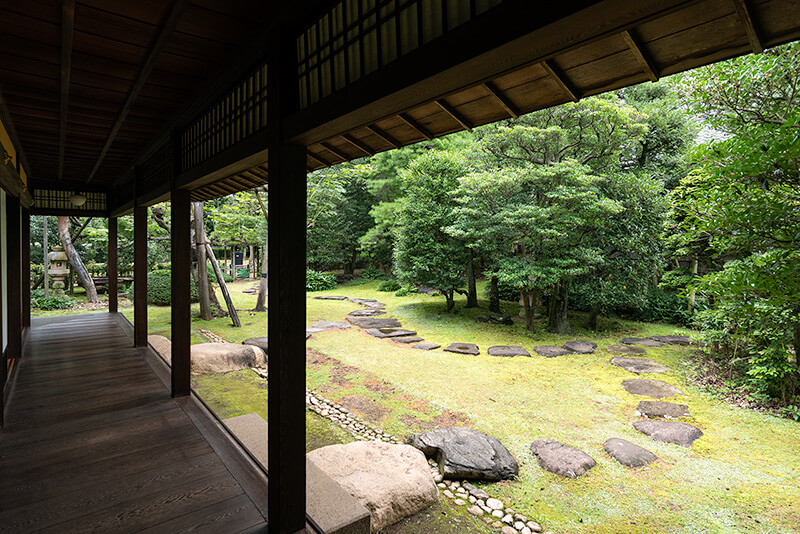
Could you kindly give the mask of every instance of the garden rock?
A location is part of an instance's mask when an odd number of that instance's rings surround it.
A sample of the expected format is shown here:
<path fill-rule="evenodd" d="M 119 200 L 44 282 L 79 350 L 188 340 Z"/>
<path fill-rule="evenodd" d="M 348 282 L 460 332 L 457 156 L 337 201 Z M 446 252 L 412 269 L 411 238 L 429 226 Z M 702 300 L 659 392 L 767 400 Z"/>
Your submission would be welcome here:
<path fill-rule="evenodd" d="M 554 440 L 535 440 L 530 447 L 531 452 L 538 457 L 539 466 L 553 473 L 570 478 L 577 478 L 596 465 L 596 461 L 590 456 L 584 452 L 576 448 L 564 444 Z"/>
<path fill-rule="evenodd" d="M 633 468 L 645 466 L 657 459 L 656 455 L 646 449 L 626 440 L 618 438 L 610 438 L 604 442 L 603 446 L 607 453 L 621 464 L 627 467 Z"/>
<path fill-rule="evenodd" d="M 265 352 L 259 348 L 251 345 L 247 345 L 228 343 L 203 343 L 191 345 L 191 371 L 193 375 L 212 373 L 221 373 L 253 367 L 263 367 L 267 362 Z"/>
<path fill-rule="evenodd" d="M 157 335 L 148 335 L 148 342 L 158 354 L 168 362 L 171 362 L 171 340 L 163 336 Z"/>
<path fill-rule="evenodd" d="M 310 327 L 306 327 L 306 329 L 307 339 L 311 334 L 316 333 L 322 332 L 327 330 L 329 329 L 324 328 Z"/>
<path fill-rule="evenodd" d="M 366 330 L 367 333 L 375 337 L 382 338 L 390 338 L 406 336 L 415 336 L 417 332 L 409 330 L 396 328 L 371 328 Z"/>
<path fill-rule="evenodd" d="M 576 340 L 574 341 L 569 341 L 563 344 L 563 348 L 573 353 L 580 354 L 587 354 L 594 353 L 598 346 L 596 343 L 585 340 Z"/>
<path fill-rule="evenodd" d="M 494 324 L 505 325 L 513 325 L 513 320 L 510 315 L 505 315 L 492 312 L 488 312 L 486 315 L 480 316 L 475 319 L 478 322 L 482 322 Z"/>
<path fill-rule="evenodd" d="M 509 357 L 522 356 L 531 357 L 530 353 L 522 347 L 518 346 L 493 346 L 488 348 L 488 354 L 492 356 L 498 356 Z"/>
<path fill-rule="evenodd" d="M 690 416 L 687 405 L 672 403 L 664 401 L 640 401 L 636 411 L 635 415 L 649 418 L 656 417 L 671 419 L 676 419 L 680 417 L 686 417 Z"/>
<path fill-rule="evenodd" d="M 429 342 L 421 342 L 423 343 L 418 343 L 412 346 L 412 348 L 422 350 L 433 350 L 441 347 L 441 345 Z"/>
<path fill-rule="evenodd" d="M 612 344 L 603 348 L 609 352 L 618 354 L 635 355 L 642 355 L 646 354 L 646 350 L 644 348 L 621 344 Z"/>
<path fill-rule="evenodd" d="M 324 321 L 320 321 L 311 325 L 312 328 L 333 329 L 344 329 L 351 328 L 351 325 L 344 322 Z"/>
<path fill-rule="evenodd" d="M 631 372 L 639 374 L 646 373 L 662 373 L 670 370 L 671 369 L 653 360 L 645 358 L 612 357 L 610 363 Z"/>
<path fill-rule="evenodd" d="M 517 476 L 519 472 L 519 465 L 500 441 L 493 437 L 474 430 L 458 427 L 445 427 L 418 434 L 413 434 L 407 439 L 408 443 L 422 451 L 426 456 L 435 458 L 439 465 L 439 471 L 445 478 L 460 479 L 504 480 Z"/>
<path fill-rule="evenodd" d="M 368 308 L 366 309 L 362 309 L 353 311 L 349 313 L 348 312 L 348 316 L 355 317 L 370 317 L 380 315 L 387 313 L 382 309 L 378 308 Z"/>
<path fill-rule="evenodd" d="M 690 344 L 690 339 L 688 336 L 680 335 L 667 335 L 663 336 L 657 335 L 652 335 L 650 339 L 661 342 L 673 345 L 681 345 L 685 346 Z"/>
<path fill-rule="evenodd" d="M 439 494 L 423 454 L 413 447 L 379 442 L 355 442 L 348 444 L 323 447 L 307 453 L 307 459 L 333 479 L 369 510 L 371 517 L 371 532 L 376 533 L 384 528 L 437 502 Z"/>
<path fill-rule="evenodd" d="M 468 343 L 453 343 L 442 349 L 445 351 L 462 354 L 479 355 L 479 348 L 476 344 Z"/>
<path fill-rule="evenodd" d="M 406 344 L 416 343 L 424 341 L 424 339 L 418 336 L 402 336 L 400 337 L 395 337 L 389 338 L 394 342 Z"/>
<path fill-rule="evenodd" d="M 649 436 L 652 440 L 680 445 L 688 448 L 699 438 L 703 435 L 702 431 L 694 426 L 684 422 L 669 421 L 645 420 L 632 423 L 634 428 L 640 432 Z"/>
<path fill-rule="evenodd" d="M 243 341 L 242 340 L 242 344 L 255 346 L 259 348 L 268 354 L 268 337 L 256 337 L 254 338 L 249 338 Z"/>
<path fill-rule="evenodd" d="M 565 355 L 572 354 L 572 352 L 562 347 L 552 346 L 544 345 L 546 346 L 535 346 L 533 349 L 536 353 L 543 357 L 550 358 Z"/>
<path fill-rule="evenodd" d="M 385 306 L 385 304 L 380 302 L 375 299 L 355 298 L 351 298 L 350 301 L 370 308 L 381 308 Z"/>
<path fill-rule="evenodd" d="M 315 296 L 314 299 L 321 300 L 345 300 L 348 298 L 345 296 L 336 296 L 331 295 L 327 296 Z"/>
<path fill-rule="evenodd" d="M 648 396 L 655 399 L 662 398 L 671 397 L 684 394 L 680 389 L 670 384 L 657 380 L 635 379 L 627 379 L 622 382 L 623 388 L 629 393 L 639 395 Z"/>
<path fill-rule="evenodd" d="M 364 317 L 348 317 L 346 321 L 363 329 L 380 328 L 398 328 L 402 326 L 399 321 L 395 319 L 386 318 Z"/>
<path fill-rule="evenodd" d="M 641 345 L 651 347 L 660 347 L 667 346 L 667 344 L 662 342 L 647 338 L 626 337 L 621 339 L 621 344 L 632 345 Z"/>

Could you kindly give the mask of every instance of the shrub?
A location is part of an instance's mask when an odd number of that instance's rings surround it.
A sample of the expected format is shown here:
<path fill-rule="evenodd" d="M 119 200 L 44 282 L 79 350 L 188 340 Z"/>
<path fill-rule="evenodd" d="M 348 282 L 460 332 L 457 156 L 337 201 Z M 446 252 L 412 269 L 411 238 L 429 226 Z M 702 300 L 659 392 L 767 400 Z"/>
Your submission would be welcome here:
<path fill-rule="evenodd" d="M 387 280 L 379 283 L 376 289 L 377 291 L 386 292 L 396 291 L 401 288 L 401 284 L 396 280 Z"/>
<path fill-rule="evenodd" d="M 406 288 L 402 288 L 395 292 L 395 296 L 400 297 L 408 296 L 410 293 L 410 291 Z"/>
<path fill-rule="evenodd" d="M 501 300 L 516 302 L 520 301 L 520 294 L 519 290 L 514 287 L 510 284 L 499 279 L 498 284 L 498 293 Z M 486 289 L 486 298 L 490 298 L 491 284 L 487 284 Z"/>
<path fill-rule="evenodd" d="M 32 307 L 42 310 L 54 310 L 67 309 L 75 305 L 77 302 L 66 296 L 62 296 L 52 295 L 46 298 L 43 289 L 31 290 L 31 303 Z"/>
<path fill-rule="evenodd" d="M 149 272 L 147 277 L 148 291 L 148 303 L 156 305 L 165 306 L 171 305 L 171 271 L 167 269 L 161 269 Z M 192 278 L 190 288 L 191 302 L 198 302 L 198 290 Z M 134 284 L 131 284 L 129 291 L 132 297 L 134 289 Z"/>
<path fill-rule="evenodd" d="M 330 274 L 312 270 L 307 268 L 306 279 L 306 291 L 321 291 L 333 289 L 336 287 L 336 280 L 334 276 Z"/>
<path fill-rule="evenodd" d="M 210 263 L 207 265 L 208 279 L 213 283 L 218 283 L 215 271 L 214 270 Z M 234 281 L 230 274 L 221 269 L 222 270 L 223 280 L 227 283 Z"/>
<path fill-rule="evenodd" d="M 372 265 L 368 265 L 367 267 L 362 270 L 358 276 L 363 279 L 368 280 L 376 280 L 380 279 L 385 278 L 384 272 L 380 269 Z"/>

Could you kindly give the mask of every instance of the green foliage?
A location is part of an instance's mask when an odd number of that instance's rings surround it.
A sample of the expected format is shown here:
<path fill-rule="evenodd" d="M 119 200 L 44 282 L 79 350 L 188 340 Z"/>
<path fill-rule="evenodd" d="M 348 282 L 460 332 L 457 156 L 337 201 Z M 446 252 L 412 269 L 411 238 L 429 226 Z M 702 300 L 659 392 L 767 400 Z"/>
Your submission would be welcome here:
<path fill-rule="evenodd" d="M 401 284 L 397 280 L 391 279 L 392 280 L 387 280 L 380 282 L 377 286 L 376 290 L 382 292 L 390 292 L 399 290 L 401 288 Z"/>
<path fill-rule="evenodd" d="M 359 273 L 358 277 L 367 280 L 376 280 L 384 278 L 386 276 L 384 272 L 378 268 L 372 265 L 369 265 Z"/>
<path fill-rule="evenodd" d="M 499 280 L 497 285 L 499 298 L 502 300 L 515 302 L 520 300 L 520 293 L 517 288 L 503 280 Z M 486 298 L 490 298 L 491 285 L 486 285 Z"/>
<path fill-rule="evenodd" d="M 147 289 L 148 303 L 153 305 L 166 306 L 171 305 L 171 289 L 172 285 L 171 278 L 171 271 L 166 269 L 162 269 L 149 272 L 147 278 Z M 191 302 L 198 302 L 198 293 L 194 280 L 191 280 L 190 292 L 191 298 Z M 130 289 L 132 295 L 134 288 L 132 283 Z"/>
<path fill-rule="evenodd" d="M 395 296 L 400 297 L 404 297 L 409 295 L 412 293 L 406 288 L 401 288 L 394 293 Z"/>
<path fill-rule="evenodd" d="M 213 283 L 219 283 L 217 278 L 216 273 L 211 264 L 212 263 L 207 263 L 207 270 L 209 281 Z M 223 280 L 227 283 L 233 282 L 233 278 L 229 274 L 223 270 L 222 271 Z"/>
<path fill-rule="evenodd" d="M 58 296 L 51 291 L 49 297 L 44 297 L 44 289 L 31 290 L 31 307 L 42 310 L 61 310 L 70 308 L 76 304 L 76 301 L 64 295 Z"/>
<path fill-rule="evenodd" d="M 306 276 L 306 290 L 310 292 L 313 291 L 321 291 L 334 289 L 336 286 L 336 278 L 331 274 L 321 272 L 307 269 Z"/>

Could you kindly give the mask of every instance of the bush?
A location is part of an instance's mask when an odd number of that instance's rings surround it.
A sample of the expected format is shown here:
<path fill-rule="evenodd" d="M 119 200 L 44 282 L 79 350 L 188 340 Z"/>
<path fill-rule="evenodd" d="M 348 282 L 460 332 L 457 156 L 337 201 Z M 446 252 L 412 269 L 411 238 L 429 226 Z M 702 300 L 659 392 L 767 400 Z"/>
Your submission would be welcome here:
<path fill-rule="evenodd" d="M 499 298 L 506 301 L 517 302 L 520 300 L 520 293 L 518 289 L 507 283 L 500 280 L 498 282 L 498 290 Z M 486 289 L 486 299 L 490 298 L 491 288 L 491 284 L 487 284 Z"/>
<path fill-rule="evenodd" d="M 214 283 L 218 283 L 218 278 L 217 280 L 216 274 L 213 268 L 210 263 L 207 266 L 208 277 L 210 282 Z M 221 269 L 223 277 L 223 280 L 227 283 L 234 281 L 230 274 Z"/>
<path fill-rule="evenodd" d="M 631 310 L 624 314 L 636 319 L 647 322 L 660 322 L 690 326 L 693 321 L 693 312 L 689 311 L 687 298 L 674 291 L 666 291 L 660 288 L 652 288 L 647 295 L 645 305 L 639 310 Z M 702 298 L 697 298 L 695 302 L 695 309 L 705 309 L 705 303 Z"/>
<path fill-rule="evenodd" d="M 334 289 L 336 286 L 336 280 L 333 275 L 312 270 L 307 269 L 306 278 L 306 291 L 321 291 Z"/>
<path fill-rule="evenodd" d="M 395 296 L 400 297 L 408 296 L 410 293 L 410 291 L 406 288 L 402 288 L 395 292 Z"/>
<path fill-rule="evenodd" d="M 171 305 L 171 271 L 167 269 L 161 269 L 149 272 L 147 277 L 148 291 L 148 303 L 154 305 L 167 306 Z M 190 288 L 191 302 L 198 302 L 198 290 L 192 278 Z M 132 298 L 134 289 L 134 284 L 131 285 L 129 290 Z"/>
<path fill-rule="evenodd" d="M 387 280 L 379 283 L 376 290 L 382 292 L 390 292 L 399 290 L 401 288 L 401 284 L 396 280 Z"/>
<path fill-rule="evenodd" d="M 43 289 L 31 290 L 31 307 L 42 310 L 56 310 L 67 309 L 75 305 L 77 302 L 66 296 L 51 295 L 50 297 L 45 298 Z"/>
<path fill-rule="evenodd" d="M 380 279 L 385 278 L 385 274 L 382 270 L 372 265 L 369 265 L 360 272 L 359 277 L 366 280 L 376 280 Z"/>

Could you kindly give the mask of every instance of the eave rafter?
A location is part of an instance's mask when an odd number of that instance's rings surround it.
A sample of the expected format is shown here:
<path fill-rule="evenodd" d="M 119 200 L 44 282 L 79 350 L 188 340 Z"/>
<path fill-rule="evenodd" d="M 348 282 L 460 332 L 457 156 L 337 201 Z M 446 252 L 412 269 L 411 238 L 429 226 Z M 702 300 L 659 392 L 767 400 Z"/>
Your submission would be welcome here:
<path fill-rule="evenodd" d="M 339 150 L 329 143 L 325 142 L 322 142 L 321 145 L 330 152 L 343 161 L 349 161 L 351 158 Z"/>
<path fill-rule="evenodd" d="M 509 115 L 513 118 L 519 118 L 520 114 L 514 105 L 510 102 L 506 96 L 489 82 L 482 84 L 484 88 Z"/>
<path fill-rule="evenodd" d="M 425 139 L 430 141 L 434 137 L 426 130 L 409 116 L 403 113 L 397 115 L 404 123 L 414 130 L 421 136 Z"/>
<path fill-rule="evenodd" d="M 642 69 L 648 76 L 653 83 L 659 80 L 659 70 L 646 51 L 644 47 L 634 35 L 630 31 L 626 30 L 621 33 L 623 39 L 639 63 Z"/>
<path fill-rule="evenodd" d="M 565 77 L 551 61 L 547 60 L 541 62 L 541 65 L 550 77 L 573 102 L 578 102 L 580 98 L 579 92 L 567 81 Z"/>
<path fill-rule="evenodd" d="M 71 73 L 71 66 L 75 13 L 75 0 L 63 0 L 62 5 L 61 52 L 60 95 L 58 157 L 58 181 L 63 178 L 68 110 L 69 104 L 69 93 Z"/>
<path fill-rule="evenodd" d="M 376 153 L 365 144 L 361 142 L 356 139 L 351 135 L 347 134 L 343 134 L 340 139 L 342 139 L 359 150 L 364 153 L 365 156 L 371 156 Z"/>
<path fill-rule="evenodd" d="M 372 133 L 396 149 L 401 147 L 400 143 L 378 127 L 374 125 L 368 125 L 366 128 Z"/>
<path fill-rule="evenodd" d="M 763 52 L 764 48 L 763 44 L 756 27 L 750 9 L 747 4 L 746 0 L 733 0 L 734 6 L 743 24 L 753 52 L 755 53 L 759 53 Z"/>
<path fill-rule="evenodd" d="M 448 115 L 452 118 L 463 128 L 471 132 L 473 128 L 472 124 L 452 107 L 443 100 L 436 100 L 435 103 Z"/>

